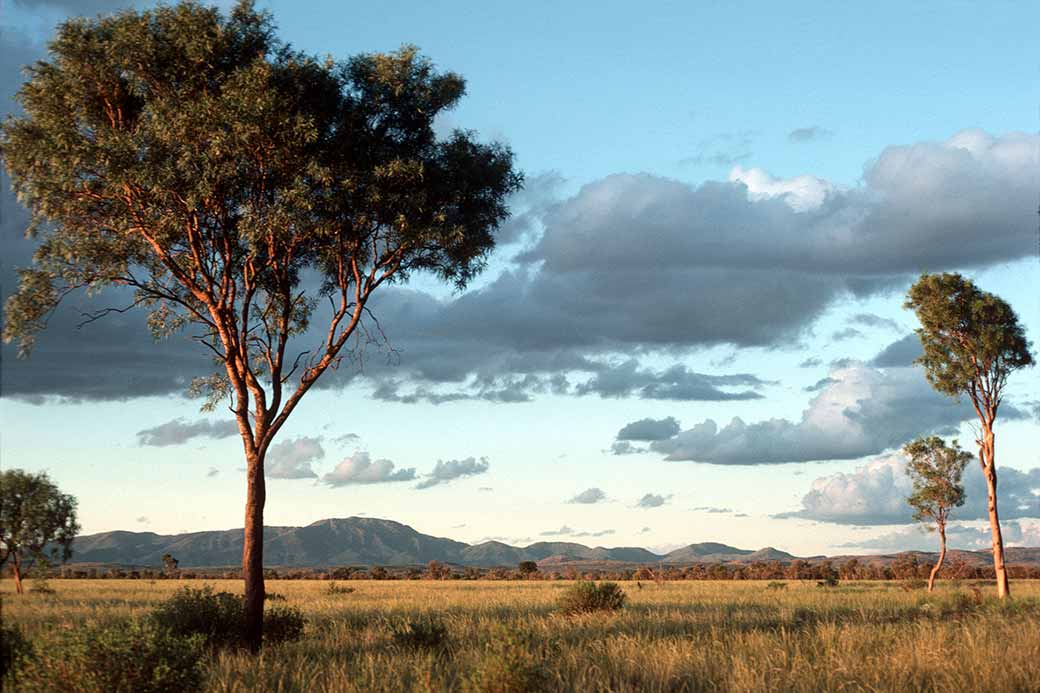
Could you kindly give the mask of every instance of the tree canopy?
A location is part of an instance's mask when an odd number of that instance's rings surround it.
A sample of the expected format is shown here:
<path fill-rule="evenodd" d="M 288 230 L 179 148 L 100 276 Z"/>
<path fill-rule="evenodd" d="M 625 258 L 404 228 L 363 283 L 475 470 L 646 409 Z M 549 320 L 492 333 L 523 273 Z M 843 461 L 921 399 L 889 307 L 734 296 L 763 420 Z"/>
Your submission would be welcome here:
<path fill-rule="evenodd" d="M 998 296 L 981 290 L 971 281 L 956 273 L 924 274 L 909 290 L 905 306 L 915 311 L 921 324 L 917 331 L 924 353 L 917 361 L 924 367 L 929 382 L 940 392 L 955 397 L 968 394 L 978 409 L 992 406 L 994 416 L 999 406 L 1008 375 L 1015 370 L 1032 365 L 1033 359 L 1023 328 L 1011 306 Z"/>
<path fill-rule="evenodd" d="M 411 46 L 392 54 L 361 55 L 341 62 L 311 58 L 276 40 L 271 18 L 242 1 L 226 19 L 216 10 L 191 3 L 62 24 L 50 48 L 52 59 L 35 64 L 18 96 L 26 115 L 7 119 L 0 130 L 0 149 L 20 199 L 32 212 L 32 231 L 41 237 L 33 268 L 21 270 L 21 288 L 8 300 L 4 339 L 17 341 L 26 353 L 57 303 L 74 288 L 132 287 L 134 304 L 150 308 L 148 324 L 158 338 L 193 323 L 223 369 L 195 383 L 195 390 L 218 397 L 251 394 L 257 399 L 256 433 L 274 433 L 299 398 L 282 392 L 293 375 L 300 395 L 340 356 L 340 351 L 365 317 L 367 298 L 381 283 L 402 280 L 414 271 L 427 270 L 461 287 L 481 269 L 494 243 L 493 232 L 508 214 L 505 198 L 522 184 L 507 147 L 479 142 L 472 133 L 457 130 L 444 139 L 437 138 L 433 121 L 465 94 L 463 78 L 439 72 Z M 307 329 L 320 298 L 331 302 L 328 336 L 303 354 L 286 354 L 288 339 Z"/>
<path fill-rule="evenodd" d="M 72 555 L 72 542 L 80 528 L 76 516 L 77 501 L 73 496 L 62 493 L 45 472 L 34 474 L 16 468 L 0 473 L 0 567 L 12 560 L 17 589 L 21 593 L 21 575 L 23 568 L 41 560 L 67 561 Z"/>
<path fill-rule="evenodd" d="M 461 76 L 441 71 L 409 45 L 392 54 L 365 54 L 341 61 L 310 57 L 277 39 L 271 17 L 241 0 L 228 15 L 192 2 L 63 23 L 50 47 L 50 59 L 33 64 L 18 97 L 25 113 L 0 125 L 0 150 L 20 200 L 28 207 L 39 243 L 32 267 L 22 269 L 19 290 L 7 300 L 4 337 L 28 353 L 52 311 L 73 290 L 130 289 L 129 304 L 149 309 L 148 324 L 157 339 L 186 328 L 214 357 L 217 372 L 196 379 L 190 391 L 207 397 L 207 407 L 229 399 L 248 462 L 243 568 L 251 648 L 258 649 L 262 640 L 264 461 L 269 445 L 302 398 L 328 369 L 337 367 L 375 321 L 367 305 L 377 288 L 423 270 L 462 288 L 484 267 L 498 228 L 508 215 L 507 197 L 523 185 L 509 148 L 460 129 L 441 137 L 435 119 L 458 103 L 466 88 Z"/>
<path fill-rule="evenodd" d="M 961 480 L 965 467 L 975 456 L 961 449 L 955 440 L 949 445 L 936 435 L 915 440 L 903 447 L 903 451 L 909 458 L 906 470 L 914 486 L 907 503 L 914 509 L 913 520 L 927 522 L 931 532 L 936 523 L 945 524 L 953 508 L 962 506 L 965 500 L 965 491 Z"/>

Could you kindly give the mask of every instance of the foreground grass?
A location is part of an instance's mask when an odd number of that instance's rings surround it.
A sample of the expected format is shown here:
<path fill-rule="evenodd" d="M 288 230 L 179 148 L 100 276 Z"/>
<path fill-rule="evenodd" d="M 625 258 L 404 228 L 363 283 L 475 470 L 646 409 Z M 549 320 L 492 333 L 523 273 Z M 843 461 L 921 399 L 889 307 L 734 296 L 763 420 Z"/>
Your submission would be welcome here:
<path fill-rule="evenodd" d="M 558 614 L 554 603 L 566 582 L 349 581 L 354 593 L 328 594 L 328 583 L 316 581 L 270 581 L 267 588 L 303 610 L 309 621 L 302 641 L 266 649 L 258 660 L 243 654 L 218 654 L 208 663 L 207 686 L 210 691 L 405 691 L 409 690 L 722 691 L 1040 691 L 1040 582 L 1015 582 L 1015 599 L 1005 606 L 992 598 L 992 587 L 983 587 L 980 605 L 968 586 L 940 585 L 935 595 L 903 591 L 897 583 L 860 582 L 829 589 L 791 581 L 784 590 L 769 590 L 764 582 L 678 582 L 661 585 L 624 583 L 629 605 L 619 613 L 570 617 Z M 10 584 L 2 584 L 4 622 L 18 624 L 33 640 L 45 640 L 50 630 L 143 615 L 185 583 L 178 581 L 103 580 L 50 581 L 55 594 L 14 597 Z M 392 637 L 401 624 L 429 614 L 446 626 L 447 641 L 438 647 L 414 647 Z M 241 592 L 240 581 L 209 581 L 217 589 Z"/>

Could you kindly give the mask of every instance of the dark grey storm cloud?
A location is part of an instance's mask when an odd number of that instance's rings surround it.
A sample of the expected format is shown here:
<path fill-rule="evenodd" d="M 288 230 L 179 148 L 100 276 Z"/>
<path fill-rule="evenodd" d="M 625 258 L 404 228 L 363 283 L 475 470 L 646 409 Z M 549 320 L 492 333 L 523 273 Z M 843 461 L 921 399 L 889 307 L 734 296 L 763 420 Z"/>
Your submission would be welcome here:
<path fill-rule="evenodd" d="M 337 487 L 352 485 L 363 485 L 392 482 L 411 481 L 416 479 L 416 470 L 412 468 L 395 469 L 395 464 L 387 459 L 372 460 L 368 452 L 362 451 L 355 451 L 353 455 L 345 458 L 330 472 L 322 476 L 322 482 L 330 486 Z"/>
<path fill-rule="evenodd" d="M 13 5 L 17 8 L 23 8 L 27 10 L 37 10 L 43 8 L 54 9 L 70 16 L 93 16 L 97 14 L 112 12 L 133 7 L 142 7 L 155 4 L 154 2 L 143 2 L 131 0 L 13 0 Z"/>
<path fill-rule="evenodd" d="M 859 364 L 832 370 L 830 377 L 834 382 L 823 385 L 798 422 L 777 418 L 749 424 L 737 417 L 722 428 L 710 418 L 668 439 L 651 443 L 651 449 L 665 455 L 668 460 L 683 460 L 726 465 L 753 465 L 860 458 L 897 447 L 917 436 L 928 433 L 947 435 L 955 433 L 959 424 L 976 416 L 970 404 L 953 400 L 934 391 L 918 368 L 891 368 L 882 370 Z M 1025 412 L 1006 404 L 1005 418 L 1022 418 Z"/>
<path fill-rule="evenodd" d="M 855 328 L 849 327 L 833 332 L 831 336 L 831 341 L 844 341 L 850 339 L 859 338 L 864 336 L 862 332 Z"/>
<path fill-rule="evenodd" d="M 237 435 L 239 431 L 236 421 L 215 421 L 200 419 L 193 422 L 188 422 L 181 418 L 177 418 L 154 427 L 142 430 L 137 432 L 138 444 L 142 446 L 153 446 L 160 447 L 183 444 L 194 438 L 204 438 L 219 439 Z"/>
<path fill-rule="evenodd" d="M 758 170 L 740 171 L 733 180 L 695 185 L 649 175 L 612 175 L 589 184 L 570 198 L 550 202 L 553 183 L 521 205 L 529 216 L 506 239 L 529 238 L 528 250 L 489 283 L 444 301 L 406 286 L 381 289 L 371 306 L 397 351 L 391 366 L 380 353 L 365 361 L 365 375 L 380 400 L 441 403 L 465 399 L 520 403 L 546 393 L 711 401 L 757 398 L 764 383 L 753 375 L 705 376 L 682 366 L 656 371 L 634 360 L 615 362 L 617 355 L 673 354 L 682 357 L 695 348 L 718 345 L 767 347 L 795 343 L 822 313 L 838 299 L 903 286 L 920 270 L 981 267 L 1030 255 L 1036 246 L 1033 221 L 1018 210 L 1033 208 L 1040 167 L 1035 154 L 1040 135 L 1011 134 L 999 138 L 968 130 L 947 141 L 886 148 L 866 169 L 861 185 L 842 190 L 817 179 L 773 179 Z M 204 351 L 184 336 L 153 345 L 142 314 L 119 316 L 77 330 L 81 310 L 71 303 L 57 314 L 30 362 L 14 362 L 11 346 L 4 346 L 3 394 L 36 402 L 48 394 L 83 399 L 115 399 L 183 391 L 192 377 L 212 372 Z M 6 209 L 0 238 L 4 287 L 10 287 L 11 266 L 25 262 L 31 247 L 18 239 L 18 210 Z M 322 387 L 339 387 L 357 378 L 357 370 L 345 367 L 321 380 Z M 300 350 L 312 347 L 318 332 L 298 339 Z M 127 297 L 107 297 L 105 306 Z"/>
<path fill-rule="evenodd" d="M 488 458 L 482 457 L 478 460 L 474 456 L 459 460 L 438 460 L 433 469 L 415 488 L 420 489 L 425 489 L 460 478 L 482 474 L 488 472 L 489 466 Z"/>
<path fill-rule="evenodd" d="M 266 476 L 271 478 L 284 479 L 317 478 L 311 463 L 324 457 L 325 451 L 321 444 L 321 438 L 301 436 L 296 438 L 288 439 L 273 445 L 269 448 L 266 459 Z"/>
<path fill-rule="evenodd" d="M 834 378 L 826 377 L 819 380 L 812 385 L 804 387 L 803 390 L 807 392 L 815 392 L 823 389 L 824 388 L 837 382 Z"/>
<path fill-rule="evenodd" d="M 677 365 L 657 373 L 640 367 L 637 360 L 631 359 L 616 366 L 598 371 L 592 378 L 576 386 L 575 393 L 581 395 L 594 393 L 604 397 L 626 397 L 637 395 L 644 399 L 691 401 L 722 401 L 760 399 L 762 395 L 752 390 L 727 391 L 720 388 L 727 387 L 760 388 L 768 383 L 751 374 L 709 375 L 689 371 L 685 366 Z"/>
<path fill-rule="evenodd" d="M 574 504 L 593 504 L 598 503 L 606 499 L 606 493 L 599 488 L 593 487 L 585 490 L 577 494 L 566 502 Z"/>
<path fill-rule="evenodd" d="M 899 331 L 900 327 L 894 320 L 870 313 L 857 313 L 848 318 L 849 323 L 866 327 L 875 328 L 886 328 L 892 330 Z"/>
<path fill-rule="evenodd" d="M 908 367 L 913 365 L 914 361 L 924 353 L 919 338 L 916 334 L 910 334 L 884 347 L 870 362 L 870 365 L 880 368 L 901 367 Z"/>
<path fill-rule="evenodd" d="M 852 525 L 909 524 L 913 513 L 906 500 L 913 488 L 906 472 L 906 459 L 897 453 L 872 460 L 850 473 L 839 473 L 817 478 L 803 498 L 799 510 L 778 514 L 777 518 L 797 518 Z M 1009 467 L 999 467 L 998 504 L 1002 519 L 1040 518 L 1040 468 L 1024 471 Z M 988 518 L 986 483 L 979 464 L 973 460 L 964 472 L 966 503 L 952 512 L 953 518 L 960 520 L 979 520 Z"/>
<path fill-rule="evenodd" d="M 788 136 L 788 140 L 795 143 L 804 143 L 828 138 L 833 135 L 832 131 L 817 125 L 797 128 L 789 132 Z"/>
<path fill-rule="evenodd" d="M 667 439 L 677 435 L 681 429 L 678 420 L 673 417 L 668 417 L 660 420 L 648 418 L 629 423 L 620 429 L 616 436 L 617 441 L 653 441 Z"/>
<path fill-rule="evenodd" d="M 615 440 L 612 444 L 610 450 L 611 454 L 616 455 L 628 455 L 648 452 L 648 447 L 633 445 L 630 441 L 624 440 Z"/>
<path fill-rule="evenodd" d="M 656 508 L 665 504 L 671 497 L 671 495 L 666 496 L 661 494 L 647 493 L 638 501 L 636 507 L 641 508 Z"/>

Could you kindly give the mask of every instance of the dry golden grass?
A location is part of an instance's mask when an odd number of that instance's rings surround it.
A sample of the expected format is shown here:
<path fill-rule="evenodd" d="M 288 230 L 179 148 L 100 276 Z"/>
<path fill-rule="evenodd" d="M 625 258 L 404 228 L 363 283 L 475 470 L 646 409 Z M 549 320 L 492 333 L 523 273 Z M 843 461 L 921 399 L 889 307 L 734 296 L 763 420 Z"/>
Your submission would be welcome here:
<path fill-rule="evenodd" d="M 208 664 L 208 691 L 406 691 L 411 690 L 716 691 L 1040 691 L 1040 582 L 1015 582 L 1013 601 L 1005 606 L 992 599 L 992 587 L 983 587 L 984 602 L 977 605 L 969 586 L 941 585 L 935 595 L 904 591 L 895 583 L 860 582 L 829 589 L 792 581 L 785 590 L 770 590 L 764 582 L 681 582 L 642 586 L 623 582 L 629 601 L 621 613 L 570 617 L 560 615 L 553 606 L 565 582 L 351 581 L 352 594 L 328 594 L 327 583 L 315 581 L 271 581 L 267 587 L 307 614 L 307 631 L 302 641 L 266 649 L 258 660 L 237 652 L 217 655 Z M 51 580 L 55 595 L 13 596 L 10 583 L 2 586 L 4 622 L 17 624 L 32 638 L 43 638 L 51 628 L 75 628 L 79 623 L 141 616 L 186 582 Z M 431 613 L 446 626 L 449 641 L 442 647 L 414 648 L 393 640 L 394 625 Z M 241 582 L 211 581 L 215 588 L 240 592 Z"/>

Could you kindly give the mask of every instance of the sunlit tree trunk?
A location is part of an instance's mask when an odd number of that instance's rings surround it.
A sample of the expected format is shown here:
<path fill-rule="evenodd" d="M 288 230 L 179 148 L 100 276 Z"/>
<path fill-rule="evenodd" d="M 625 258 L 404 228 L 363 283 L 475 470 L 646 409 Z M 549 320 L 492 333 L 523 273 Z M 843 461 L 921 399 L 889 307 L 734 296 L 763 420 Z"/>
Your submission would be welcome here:
<path fill-rule="evenodd" d="M 13 557 L 12 572 L 17 594 L 23 594 L 23 586 L 21 576 L 21 566 L 19 556 L 15 551 Z"/>
<path fill-rule="evenodd" d="M 252 652 L 259 651 L 262 641 L 265 590 L 263 568 L 263 513 L 266 495 L 263 458 L 257 454 L 247 455 L 247 497 L 245 515 L 242 566 L 245 591 L 245 629 L 247 644 Z"/>
<path fill-rule="evenodd" d="M 934 588 L 934 582 L 943 565 L 947 550 L 946 532 L 945 521 L 939 522 L 938 530 L 940 538 L 941 547 L 937 562 L 931 571 L 928 581 L 927 592 L 932 592 Z"/>
<path fill-rule="evenodd" d="M 991 425 L 984 426 L 983 438 L 980 442 L 980 456 L 987 485 L 988 497 L 988 511 L 991 528 L 993 559 L 998 597 L 1004 599 L 1010 597 L 1010 591 L 1005 562 L 1005 554 L 997 506 L 997 480 L 995 468 L 995 440 Z"/>

